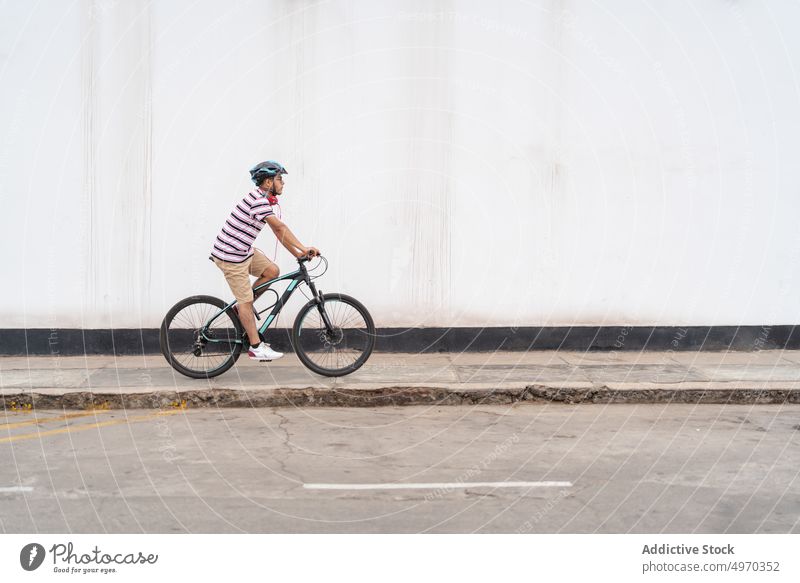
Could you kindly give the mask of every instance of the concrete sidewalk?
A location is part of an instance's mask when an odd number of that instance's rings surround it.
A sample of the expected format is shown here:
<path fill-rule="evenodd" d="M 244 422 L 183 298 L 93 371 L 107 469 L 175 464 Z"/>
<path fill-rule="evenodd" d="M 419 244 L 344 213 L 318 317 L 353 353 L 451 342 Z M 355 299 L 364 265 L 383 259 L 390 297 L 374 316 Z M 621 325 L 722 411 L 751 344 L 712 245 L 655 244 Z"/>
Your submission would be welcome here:
<path fill-rule="evenodd" d="M 7 410 L 49 409 L 126 408 L 304 406 L 370 406 L 430 404 L 453 405 L 478 403 L 497 404 L 521 401 L 583 403 L 800 403 L 800 351 L 773 350 L 754 352 L 572 352 L 562 351 L 422 354 L 374 353 L 366 365 L 354 374 L 336 379 L 321 377 L 304 368 L 292 353 L 273 363 L 255 363 L 244 357 L 227 373 L 210 380 L 189 380 L 171 369 L 162 356 L 0 357 L 0 399 Z"/>

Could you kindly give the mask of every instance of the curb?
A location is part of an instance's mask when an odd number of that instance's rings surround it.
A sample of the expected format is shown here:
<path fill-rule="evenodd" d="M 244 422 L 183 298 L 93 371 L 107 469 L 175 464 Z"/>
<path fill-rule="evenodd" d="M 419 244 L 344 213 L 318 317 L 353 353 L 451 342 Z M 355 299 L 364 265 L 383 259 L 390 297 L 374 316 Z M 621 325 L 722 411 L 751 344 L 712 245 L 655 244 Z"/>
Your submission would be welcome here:
<path fill-rule="evenodd" d="M 456 389 L 432 387 L 330 388 L 286 388 L 243 390 L 236 389 L 168 390 L 135 393 L 69 392 L 53 394 L 32 392 L 6 393 L 0 396 L 0 404 L 5 410 L 62 409 L 206 408 L 309 407 L 373 407 L 427 405 L 445 406 L 486 404 L 491 405 L 520 403 L 614 404 L 800 404 L 800 389 L 730 388 L 666 388 L 634 387 L 623 389 L 607 387 L 584 388 L 529 385 L 522 388 L 504 388 Z"/>

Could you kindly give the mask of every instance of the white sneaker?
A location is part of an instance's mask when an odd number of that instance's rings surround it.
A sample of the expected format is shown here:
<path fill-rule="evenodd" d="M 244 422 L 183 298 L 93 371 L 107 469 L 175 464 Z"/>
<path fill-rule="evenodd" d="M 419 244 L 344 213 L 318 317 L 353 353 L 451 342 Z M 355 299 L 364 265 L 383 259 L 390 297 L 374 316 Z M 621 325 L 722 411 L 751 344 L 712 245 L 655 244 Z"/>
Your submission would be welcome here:
<path fill-rule="evenodd" d="M 257 347 L 253 348 L 254 347 L 249 348 L 248 354 L 250 359 L 260 361 L 271 361 L 282 357 L 283 353 L 278 352 L 271 349 L 269 344 L 262 342 Z"/>

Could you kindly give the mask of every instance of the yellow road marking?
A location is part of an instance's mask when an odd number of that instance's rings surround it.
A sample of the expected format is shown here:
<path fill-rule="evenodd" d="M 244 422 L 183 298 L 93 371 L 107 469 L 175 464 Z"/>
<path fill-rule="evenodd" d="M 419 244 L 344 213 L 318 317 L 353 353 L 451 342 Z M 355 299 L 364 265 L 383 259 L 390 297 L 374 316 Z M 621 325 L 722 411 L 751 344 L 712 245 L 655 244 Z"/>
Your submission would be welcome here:
<path fill-rule="evenodd" d="M 51 430 L 34 433 L 11 436 L 0 439 L 0 443 L 39 438 L 63 433 L 81 431 L 90 429 L 122 424 L 138 421 L 143 421 L 163 416 L 173 415 L 179 413 L 184 413 L 184 410 L 177 410 L 173 411 L 163 411 L 151 414 L 131 417 L 83 425 L 72 426 L 60 429 Z"/>
<path fill-rule="evenodd" d="M 61 421 L 69 419 L 77 418 L 96 415 L 98 413 L 107 412 L 110 410 L 94 410 L 80 413 L 73 413 L 52 417 L 41 417 L 25 421 L 0 424 L 0 431 L 7 429 L 13 429 L 30 425 L 36 425 L 53 421 Z"/>

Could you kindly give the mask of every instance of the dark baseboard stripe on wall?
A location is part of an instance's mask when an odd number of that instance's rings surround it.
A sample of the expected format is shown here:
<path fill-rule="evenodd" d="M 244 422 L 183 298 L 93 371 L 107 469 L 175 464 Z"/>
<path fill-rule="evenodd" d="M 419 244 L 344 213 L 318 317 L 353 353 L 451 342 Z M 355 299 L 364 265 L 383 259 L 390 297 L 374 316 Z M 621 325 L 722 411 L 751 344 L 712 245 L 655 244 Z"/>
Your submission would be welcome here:
<path fill-rule="evenodd" d="M 609 351 L 669 350 L 680 351 L 716 351 L 725 350 L 754 351 L 768 349 L 800 349 L 800 331 L 796 332 L 794 325 L 736 326 L 642 327 L 638 326 L 578 327 L 536 327 L 384 328 L 377 331 L 376 352 L 447 352 L 511 350 L 516 351 L 538 350 Z M 0 329 L 0 355 L 54 355 L 68 356 L 92 354 L 126 355 L 159 353 L 158 329 Z M 276 329 L 268 332 L 267 339 L 277 351 L 291 350 L 288 329 Z"/>

